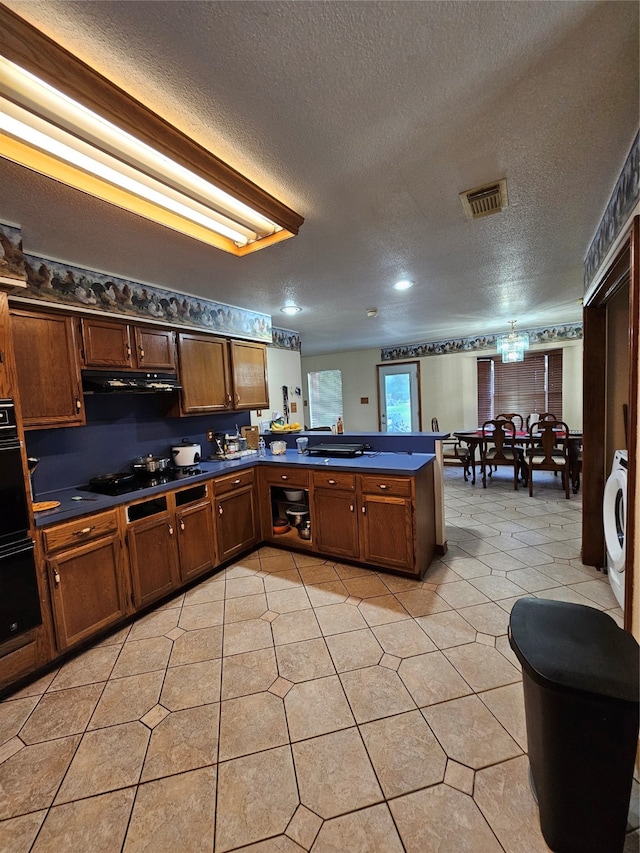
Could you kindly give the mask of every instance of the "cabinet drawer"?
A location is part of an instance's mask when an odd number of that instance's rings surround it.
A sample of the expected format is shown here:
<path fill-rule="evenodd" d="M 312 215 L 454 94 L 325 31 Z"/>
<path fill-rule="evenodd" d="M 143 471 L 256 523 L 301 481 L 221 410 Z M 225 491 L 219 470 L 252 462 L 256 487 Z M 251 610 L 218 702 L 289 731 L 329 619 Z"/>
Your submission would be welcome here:
<path fill-rule="evenodd" d="M 404 478 L 390 477 L 383 475 L 379 476 L 371 475 L 361 475 L 361 484 L 362 492 L 366 493 L 381 494 L 388 494 L 402 496 L 410 496 L 412 488 L 410 478 Z"/>
<path fill-rule="evenodd" d="M 312 473 L 313 483 L 315 488 L 326 488 L 330 489 L 355 491 L 355 474 L 326 471 L 319 472 L 315 471 Z"/>
<path fill-rule="evenodd" d="M 117 510 L 86 517 L 67 523 L 46 529 L 42 532 L 44 548 L 48 553 L 96 539 L 118 530 L 118 517 Z"/>
<path fill-rule="evenodd" d="M 283 468 L 279 466 L 275 466 L 265 469 L 265 479 L 268 485 L 277 485 L 283 487 L 308 488 L 309 478 L 309 472 L 305 469 L 287 468 Z"/>
<path fill-rule="evenodd" d="M 252 485 L 254 481 L 254 469 L 247 469 L 228 476 L 215 479 L 214 491 L 216 496 L 228 493 L 245 486 Z"/>

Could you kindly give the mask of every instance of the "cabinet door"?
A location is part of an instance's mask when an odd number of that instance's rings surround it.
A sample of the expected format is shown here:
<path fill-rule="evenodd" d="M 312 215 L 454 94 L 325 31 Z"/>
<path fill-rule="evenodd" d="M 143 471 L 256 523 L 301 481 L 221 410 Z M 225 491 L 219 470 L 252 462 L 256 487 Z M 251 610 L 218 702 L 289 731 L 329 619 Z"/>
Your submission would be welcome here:
<path fill-rule="evenodd" d="M 351 493 L 321 489 L 315 489 L 313 501 L 312 532 L 313 541 L 319 551 L 337 556 L 357 558 L 359 556 L 358 523 L 355 493 Z"/>
<path fill-rule="evenodd" d="M 82 331 L 85 366 L 90 367 L 109 367 L 130 368 L 134 364 L 132 355 L 131 328 L 127 323 L 112 323 L 94 319 L 82 318 Z"/>
<path fill-rule="evenodd" d="M 231 406 L 231 382 L 228 352 L 228 342 L 223 339 L 194 334 L 178 333 L 178 345 L 180 372 L 180 381 L 183 389 L 181 393 L 181 411 L 185 414 L 228 410 Z"/>
<path fill-rule="evenodd" d="M 78 426 L 85 423 L 84 402 L 82 394 L 80 372 L 76 349 L 76 338 L 73 317 L 56 314 L 43 314 L 14 310 L 10 313 L 12 334 L 24 428 L 30 428 Z"/>
<path fill-rule="evenodd" d="M 15 373 L 15 361 L 13 355 L 13 347 L 11 341 L 11 329 L 7 294 L 0 291 L 0 398 L 14 398 L 18 397 L 17 386 L 17 379 Z"/>
<path fill-rule="evenodd" d="M 266 346 L 258 343 L 245 341 L 230 341 L 231 359 L 234 395 L 233 402 L 233 409 L 257 409 L 268 408 L 269 404 L 267 381 L 266 354 Z"/>
<path fill-rule="evenodd" d="M 207 500 L 183 508 L 176 511 L 176 524 L 178 531 L 178 546 L 180 561 L 180 574 L 184 582 L 214 566 L 215 556 L 211 502 Z"/>
<path fill-rule="evenodd" d="M 122 550 L 119 535 L 114 534 L 62 552 L 48 559 L 49 580 L 51 593 L 58 650 L 63 651 L 118 621 L 126 615 L 126 598 L 121 577 Z"/>
<path fill-rule="evenodd" d="M 136 360 L 137 366 L 142 369 L 175 370 L 175 332 L 168 330 L 156 329 L 152 327 L 134 327 Z"/>
<path fill-rule="evenodd" d="M 236 554 L 249 549 L 257 542 L 256 519 L 254 493 L 253 486 L 248 486 L 215 498 L 214 508 L 216 520 L 218 553 L 218 562 L 222 563 Z"/>
<path fill-rule="evenodd" d="M 134 603 L 137 608 L 143 607 L 160 597 L 169 593 L 178 584 L 178 563 L 174 523 L 168 512 L 131 524 L 128 531 L 128 540 L 133 589 Z"/>
<path fill-rule="evenodd" d="M 361 559 L 364 561 L 405 570 L 414 571 L 413 524 L 412 517 L 412 501 L 407 498 L 363 494 L 361 512 L 362 548 Z"/>

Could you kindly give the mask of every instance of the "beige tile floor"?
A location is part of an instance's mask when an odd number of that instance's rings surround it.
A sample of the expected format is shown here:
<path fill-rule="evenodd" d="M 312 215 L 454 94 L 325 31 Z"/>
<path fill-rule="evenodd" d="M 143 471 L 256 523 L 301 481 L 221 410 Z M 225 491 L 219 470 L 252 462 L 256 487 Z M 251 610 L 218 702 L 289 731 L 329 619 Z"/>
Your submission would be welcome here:
<path fill-rule="evenodd" d="M 538 478 L 533 499 L 498 472 L 487 490 L 464 483 L 459 469 L 447 469 L 445 489 L 449 551 L 433 563 L 422 583 L 265 546 L 161 607 L 0 703 L 0 851 L 73 853 L 233 851 L 343 853 L 546 851 L 528 781 L 527 748 L 520 668 L 506 637 L 510 607 L 519 597 L 530 595 L 577 602 L 608 611 L 620 624 L 621 616 L 605 576 L 580 562 L 580 496 L 566 501 L 557 480 Z M 634 783 L 626 850 L 638 850 L 638 783 Z"/>

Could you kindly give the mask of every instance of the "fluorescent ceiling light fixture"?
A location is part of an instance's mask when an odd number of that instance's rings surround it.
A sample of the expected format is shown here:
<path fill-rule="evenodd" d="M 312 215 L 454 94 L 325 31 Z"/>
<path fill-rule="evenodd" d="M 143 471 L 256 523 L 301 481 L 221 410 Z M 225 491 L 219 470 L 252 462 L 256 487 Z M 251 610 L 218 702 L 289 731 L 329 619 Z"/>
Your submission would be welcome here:
<path fill-rule="evenodd" d="M 294 305 L 285 305 L 279 310 L 282 312 L 289 315 L 293 315 L 301 312 L 302 310 L 300 306 Z"/>
<path fill-rule="evenodd" d="M 518 333 L 514 331 L 516 320 L 510 321 L 511 329 L 509 335 L 504 335 L 496 337 L 496 343 L 498 354 L 501 354 L 503 363 L 511 363 L 524 361 L 525 355 L 525 351 L 529 349 L 529 336 L 526 332 Z"/>
<path fill-rule="evenodd" d="M 239 256 L 295 235 L 304 220 L 298 215 L 81 62 L 0 4 L 0 28 L 6 28 L 8 47 L 0 58 L 0 111 L 1 155 L 30 169 Z M 38 47 L 45 56 L 54 52 L 57 63 L 44 61 L 41 70 Z M 31 45 L 27 58 L 19 48 L 18 37 Z M 33 66 L 27 69 L 12 60 L 12 52 Z M 100 104 L 101 115 L 88 107 L 87 102 Z M 52 74 L 57 72 L 64 84 L 53 83 Z"/>
<path fill-rule="evenodd" d="M 394 289 L 399 290 L 405 290 L 410 288 L 413 286 L 413 282 L 408 280 L 402 280 L 397 282 L 393 285 Z"/>

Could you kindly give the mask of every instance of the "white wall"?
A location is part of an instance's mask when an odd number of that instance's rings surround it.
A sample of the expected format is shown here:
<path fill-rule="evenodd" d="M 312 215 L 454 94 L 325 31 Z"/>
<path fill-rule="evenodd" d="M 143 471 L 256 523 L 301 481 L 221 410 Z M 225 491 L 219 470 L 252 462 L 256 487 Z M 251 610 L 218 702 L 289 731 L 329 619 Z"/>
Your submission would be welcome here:
<path fill-rule="evenodd" d="M 269 398 L 269 410 L 262 410 L 262 414 L 258 416 L 256 411 L 251 411 L 251 424 L 258 425 L 263 421 L 271 421 L 271 411 L 283 412 L 283 396 L 282 387 L 286 385 L 288 389 L 289 405 L 295 402 L 297 406 L 297 412 L 290 413 L 290 421 L 303 423 L 303 408 L 302 404 L 304 389 L 302 383 L 300 352 L 281 349 L 273 347 L 267 347 L 267 363 Z M 302 393 L 300 397 L 295 396 L 295 388 L 300 388 Z"/>
<path fill-rule="evenodd" d="M 342 371 L 343 419 L 345 431 L 369 432 L 378 430 L 377 387 L 376 364 L 380 363 L 380 349 L 371 349 L 338 353 L 310 358 L 302 358 L 303 393 L 304 399 L 308 401 L 307 373 L 338 368 Z M 307 404 L 304 409 L 305 413 L 305 421 L 309 426 L 309 410 Z M 368 403 L 360 403 L 361 398 L 368 398 Z"/>
<path fill-rule="evenodd" d="M 424 357 L 420 359 L 420 382 L 423 431 L 429 431 L 431 418 L 437 416 L 441 430 L 472 429 L 477 427 L 477 381 L 476 360 L 478 356 L 476 352 Z M 378 426 L 376 365 L 381 364 L 379 348 L 338 353 L 310 358 L 302 358 L 303 394 L 307 397 L 307 372 L 328 369 L 338 369 L 342 371 L 345 431 L 378 431 Z M 583 424 L 582 409 L 583 394 L 582 359 L 582 340 L 558 343 L 553 346 L 563 348 L 563 417 L 572 429 L 581 429 Z M 368 397 L 368 404 L 360 404 L 360 397 Z M 532 347 L 533 351 L 547 348 L 541 345 Z"/>

